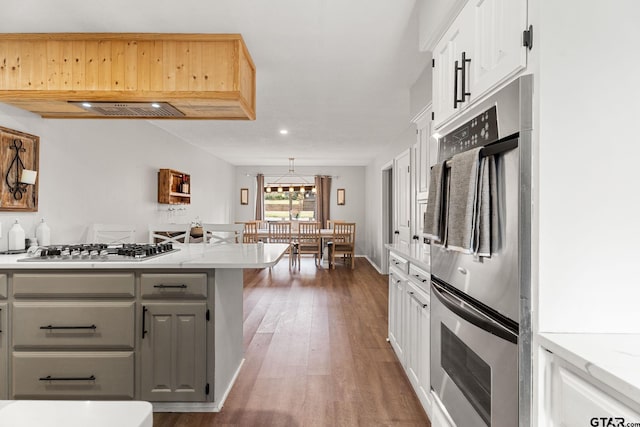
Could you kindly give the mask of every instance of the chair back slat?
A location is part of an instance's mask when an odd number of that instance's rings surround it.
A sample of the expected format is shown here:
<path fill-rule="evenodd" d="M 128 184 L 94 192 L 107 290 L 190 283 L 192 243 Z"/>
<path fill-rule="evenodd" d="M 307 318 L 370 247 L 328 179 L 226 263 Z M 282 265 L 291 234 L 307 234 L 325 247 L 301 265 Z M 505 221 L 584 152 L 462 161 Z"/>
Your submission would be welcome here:
<path fill-rule="evenodd" d="M 258 231 L 258 221 L 249 221 L 243 223 L 244 231 L 243 243 L 257 243 L 258 239 L 257 235 Z"/>
<path fill-rule="evenodd" d="M 292 239 L 291 230 L 291 223 L 287 221 L 276 221 L 272 222 L 269 222 L 269 243 L 286 243 L 290 244 Z"/>

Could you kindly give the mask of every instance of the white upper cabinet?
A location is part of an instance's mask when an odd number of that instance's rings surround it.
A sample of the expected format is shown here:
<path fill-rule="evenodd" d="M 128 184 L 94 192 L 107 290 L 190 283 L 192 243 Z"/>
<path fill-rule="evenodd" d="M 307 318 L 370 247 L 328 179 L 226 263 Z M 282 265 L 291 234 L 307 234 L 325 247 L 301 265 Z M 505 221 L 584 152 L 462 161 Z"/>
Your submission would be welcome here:
<path fill-rule="evenodd" d="M 527 0 L 470 0 L 461 11 L 435 47 L 433 54 L 433 95 L 434 127 L 438 128 L 482 96 L 526 67 L 527 49 L 523 44 L 523 31 L 527 29 Z"/>
<path fill-rule="evenodd" d="M 473 9 L 475 34 L 474 41 L 473 59 L 471 63 L 470 85 L 473 90 L 472 97 L 479 97 L 504 80 L 525 68 L 527 59 L 527 49 L 523 45 L 522 35 L 527 23 L 527 4 L 525 0 L 471 0 L 468 6 Z"/>
<path fill-rule="evenodd" d="M 473 47 L 472 38 L 473 32 L 468 30 L 473 21 L 467 7 L 464 8 L 436 46 L 433 55 L 434 64 L 433 77 L 433 108 L 436 125 L 446 120 L 462 109 L 465 98 L 461 95 L 463 90 L 468 93 L 467 86 L 463 87 L 463 71 L 469 68 L 461 63 L 463 51 L 466 57 Z"/>

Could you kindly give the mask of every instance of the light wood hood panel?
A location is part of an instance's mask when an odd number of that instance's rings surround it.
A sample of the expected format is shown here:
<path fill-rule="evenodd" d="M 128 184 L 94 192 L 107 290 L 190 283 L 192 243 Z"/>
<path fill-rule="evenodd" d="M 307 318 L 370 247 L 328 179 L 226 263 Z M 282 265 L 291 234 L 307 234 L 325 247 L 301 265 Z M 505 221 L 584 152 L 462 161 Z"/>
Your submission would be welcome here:
<path fill-rule="evenodd" d="M 236 34 L 164 34 L 61 33 L 57 34 L 0 34 L 0 101 L 48 117 L 98 117 L 74 105 L 68 105 L 67 101 L 169 102 L 185 114 L 187 118 L 238 119 L 255 119 L 255 67 L 241 36 Z"/>

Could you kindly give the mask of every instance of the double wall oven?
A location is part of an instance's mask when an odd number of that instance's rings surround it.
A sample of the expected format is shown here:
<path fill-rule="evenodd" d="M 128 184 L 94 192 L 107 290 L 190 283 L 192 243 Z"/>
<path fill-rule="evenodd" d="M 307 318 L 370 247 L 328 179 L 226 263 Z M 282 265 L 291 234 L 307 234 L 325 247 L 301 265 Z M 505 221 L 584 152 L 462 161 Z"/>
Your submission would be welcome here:
<path fill-rule="evenodd" d="M 530 234 L 531 116 L 532 76 L 522 76 L 468 112 L 456 123 L 446 128 L 450 131 L 439 139 L 439 161 L 444 161 L 461 152 L 481 146 L 480 156 L 494 156 L 496 167 L 496 211 L 498 228 L 492 234 L 491 257 L 480 257 L 451 250 L 437 243 L 431 243 L 431 387 L 438 403 L 458 427 L 510 427 L 528 424 L 531 392 L 530 357 Z"/>

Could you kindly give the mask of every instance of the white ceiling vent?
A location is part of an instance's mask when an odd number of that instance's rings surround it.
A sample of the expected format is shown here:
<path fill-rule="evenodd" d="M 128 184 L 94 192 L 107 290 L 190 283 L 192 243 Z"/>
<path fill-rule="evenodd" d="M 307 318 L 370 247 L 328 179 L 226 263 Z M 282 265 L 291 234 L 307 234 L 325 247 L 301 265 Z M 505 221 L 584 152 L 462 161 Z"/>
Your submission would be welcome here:
<path fill-rule="evenodd" d="M 167 102 L 149 103 L 151 102 L 112 102 L 93 101 L 89 102 L 69 102 L 97 116 L 114 117 L 156 118 L 171 117 L 184 117 L 185 115 L 180 111 Z"/>

